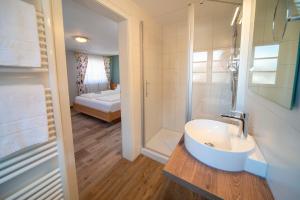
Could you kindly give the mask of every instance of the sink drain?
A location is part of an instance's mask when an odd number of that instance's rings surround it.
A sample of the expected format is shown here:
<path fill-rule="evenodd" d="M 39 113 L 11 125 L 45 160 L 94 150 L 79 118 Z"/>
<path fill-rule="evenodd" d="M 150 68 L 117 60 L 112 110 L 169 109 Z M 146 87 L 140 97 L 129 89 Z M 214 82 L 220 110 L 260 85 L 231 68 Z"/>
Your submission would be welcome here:
<path fill-rule="evenodd" d="M 203 143 L 211 147 L 214 147 L 214 144 L 209 142 L 207 142 Z"/>

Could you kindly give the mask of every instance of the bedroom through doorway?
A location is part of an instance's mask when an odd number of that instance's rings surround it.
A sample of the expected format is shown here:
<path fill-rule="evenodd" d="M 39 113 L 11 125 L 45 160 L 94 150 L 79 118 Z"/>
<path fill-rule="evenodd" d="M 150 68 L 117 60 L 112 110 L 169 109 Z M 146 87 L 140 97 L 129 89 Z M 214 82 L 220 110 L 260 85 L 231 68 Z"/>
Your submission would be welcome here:
<path fill-rule="evenodd" d="M 69 95 L 70 103 L 75 158 L 78 186 L 80 199 L 85 199 L 89 194 L 92 188 L 103 179 L 122 158 L 121 114 L 121 99 L 119 59 L 119 26 L 118 22 L 107 16 L 107 12 L 103 13 L 93 9 L 82 1 L 72 0 L 62 0 L 63 4 L 64 31 L 65 37 L 66 57 L 68 76 Z"/>

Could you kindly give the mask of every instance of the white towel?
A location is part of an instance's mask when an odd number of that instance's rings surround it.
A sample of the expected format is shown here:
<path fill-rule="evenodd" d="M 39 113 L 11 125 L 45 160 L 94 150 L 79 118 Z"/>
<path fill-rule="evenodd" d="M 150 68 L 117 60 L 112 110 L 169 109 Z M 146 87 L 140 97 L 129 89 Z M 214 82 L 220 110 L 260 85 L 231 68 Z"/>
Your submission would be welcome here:
<path fill-rule="evenodd" d="M 37 27 L 37 23 L 36 14 L 34 6 L 30 4 L 20 0 L 0 0 L 0 62 L 0 66 L 34 67 L 41 67 L 41 62 L 39 40 Z"/>
<path fill-rule="evenodd" d="M 44 87 L 41 85 L 15 85 L 13 86 L 0 86 L 0 154 L 0 158 L 4 157 L 12 153 L 29 146 L 40 143 L 46 142 L 48 139 L 48 126 Z"/>

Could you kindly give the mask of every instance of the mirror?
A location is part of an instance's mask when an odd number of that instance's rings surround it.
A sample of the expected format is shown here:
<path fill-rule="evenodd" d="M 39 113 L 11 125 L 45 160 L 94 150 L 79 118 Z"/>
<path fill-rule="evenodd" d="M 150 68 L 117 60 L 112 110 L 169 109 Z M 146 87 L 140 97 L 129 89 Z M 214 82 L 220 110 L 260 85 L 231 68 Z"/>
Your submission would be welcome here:
<path fill-rule="evenodd" d="M 287 1 L 285 0 L 275 0 L 275 6 L 273 14 L 272 28 L 273 40 L 276 41 L 280 41 L 284 37 L 286 29 L 287 19 L 286 15 L 287 5 Z"/>
<path fill-rule="evenodd" d="M 284 107 L 291 109 L 293 105 L 295 95 L 296 79 L 298 75 L 299 61 L 299 43 L 300 21 L 291 21 L 286 23 L 286 16 L 288 5 L 293 5 L 294 9 L 297 6 L 294 1 L 286 2 L 290 0 L 258 0 L 256 4 L 253 41 L 252 62 L 249 68 L 249 87 L 251 91 Z M 300 6 L 299 11 L 298 15 L 300 15 Z"/>

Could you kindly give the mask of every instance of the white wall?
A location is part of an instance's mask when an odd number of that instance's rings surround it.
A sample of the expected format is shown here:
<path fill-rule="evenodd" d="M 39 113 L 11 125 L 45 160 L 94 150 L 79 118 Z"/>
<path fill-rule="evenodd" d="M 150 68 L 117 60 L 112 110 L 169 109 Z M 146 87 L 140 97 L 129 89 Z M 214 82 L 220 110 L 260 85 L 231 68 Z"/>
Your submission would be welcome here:
<path fill-rule="evenodd" d="M 185 122 L 186 110 L 186 106 L 187 72 L 188 63 L 187 59 L 188 31 L 187 9 L 184 9 L 171 14 L 173 20 L 166 22 L 163 26 L 163 51 L 162 58 L 163 62 L 162 66 L 163 78 L 162 84 L 163 92 L 163 128 L 183 133 L 184 126 Z"/>
<path fill-rule="evenodd" d="M 70 105 L 73 105 L 74 100 L 78 93 L 77 91 L 76 78 L 76 71 L 77 73 L 76 66 L 76 61 L 75 56 L 73 51 L 66 51 L 66 62 L 67 66 L 68 80 L 69 93 Z"/>
<path fill-rule="evenodd" d="M 254 136 L 263 154 L 269 165 L 267 175 L 267 180 L 275 198 L 279 200 L 298 200 L 300 197 L 300 161 L 299 157 L 300 147 L 300 78 L 298 82 L 296 105 L 291 111 L 278 105 L 254 93 L 247 88 L 246 93 L 245 102 L 246 110 L 249 114 L 250 118 L 250 131 Z M 270 32 L 265 32 L 265 34 L 270 34 Z"/>
<path fill-rule="evenodd" d="M 298 95 L 297 104 L 293 110 L 288 110 L 277 105 L 255 94 L 248 90 L 246 98 L 246 110 L 250 115 L 250 131 L 254 136 L 263 154 L 269 165 L 267 175 L 267 180 L 276 199 L 282 200 L 291 199 L 299 199 L 300 195 L 300 161 L 299 157 L 300 147 L 300 101 L 299 97 L 300 91 L 300 85 L 298 82 L 298 89 L 297 91 Z"/>

